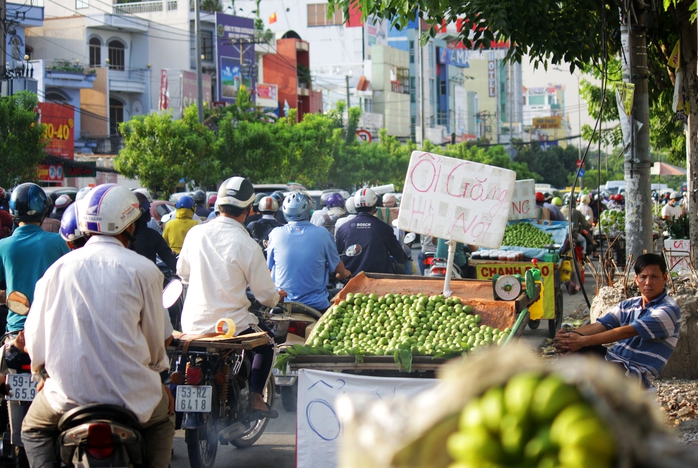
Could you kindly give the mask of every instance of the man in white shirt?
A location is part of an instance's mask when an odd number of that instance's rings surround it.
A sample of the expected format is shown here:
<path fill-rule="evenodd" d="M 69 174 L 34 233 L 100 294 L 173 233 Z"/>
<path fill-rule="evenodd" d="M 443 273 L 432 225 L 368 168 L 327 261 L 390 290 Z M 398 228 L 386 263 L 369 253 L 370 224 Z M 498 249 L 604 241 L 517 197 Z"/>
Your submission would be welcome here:
<path fill-rule="evenodd" d="M 675 192 L 671 192 L 669 202 L 662 209 L 661 213 L 662 219 L 667 220 L 673 219 L 678 217 L 683 214 L 683 209 L 680 204 L 682 197 L 678 192 L 674 191 Z"/>
<path fill-rule="evenodd" d="M 282 290 L 277 292 L 261 249 L 242 224 L 248 215 L 255 196 L 252 184 L 246 178 L 234 177 L 223 182 L 219 188 L 217 203 L 220 213 L 218 217 L 203 225 L 193 227 L 189 232 L 182 247 L 177 266 L 177 273 L 185 283 L 189 284 L 181 318 L 182 330 L 185 334 L 201 334 L 214 332 L 217 321 L 222 318 L 231 318 L 235 323 L 237 335 L 260 331 L 257 317 L 247 310 L 251 304 L 246 295 L 246 288 L 250 288 L 256 299 L 265 306 L 274 307 L 286 293 Z M 249 387 L 252 395 L 252 410 L 262 417 L 274 418 L 279 415 L 267 405 L 261 396 L 273 363 L 274 350 L 272 344 L 255 348 Z"/>
<path fill-rule="evenodd" d="M 163 275 L 151 261 L 127 248 L 134 239 L 135 222 L 140 215 L 138 200 L 130 191 L 115 184 L 104 184 L 93 189 L 81 202 L 86 209 L 79 214 L 79 229 L 90 237 L 84 248 L 70 252 L 52 265 L 36 286 L 33 304 L 25 325 L 26 349 L 31 358 L 32 373 L 37 374 L 44 368 L 49 376 L 31 406 L 22 426 L 22 437 L 31 467 L 53 467 L 56 461 L 55 446 L 58 422 L 64 413 L 78 406 L 94 403 L 118 405 L 131 410 L 142 424 L 141 432 L 145 440 L 144 466 L 166 468 L 170 461 L 174 431 L 174 402 L 168 390 L 161 382 L 159 373 L 169 368 L 164 343 L 167 335 L 161 298 Z"/>

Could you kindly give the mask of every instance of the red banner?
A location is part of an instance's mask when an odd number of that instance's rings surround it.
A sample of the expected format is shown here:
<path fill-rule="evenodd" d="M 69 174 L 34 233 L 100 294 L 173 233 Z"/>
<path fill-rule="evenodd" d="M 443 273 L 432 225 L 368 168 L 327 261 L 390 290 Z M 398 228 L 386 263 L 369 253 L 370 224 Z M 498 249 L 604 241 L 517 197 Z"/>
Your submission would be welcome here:
<path fill-rule="evenodd" d="M 53 182 L 63 182 L 64 178 L 64 172 L 62 163 L 50 163 L 52 164 L 41 163 L 38 167 L 38 178 L 40 181 Z"/>
<path fill-rule="evenodd" d="M 48 140 L 48 144 L 45 148 L 46 153 L 68 159 L 74 159 L 74 109 L 67 105 L 53 103 L 39 102 L 38 106 L 40 114 L 41 122 L 44 127 L 44 136 Z"/>

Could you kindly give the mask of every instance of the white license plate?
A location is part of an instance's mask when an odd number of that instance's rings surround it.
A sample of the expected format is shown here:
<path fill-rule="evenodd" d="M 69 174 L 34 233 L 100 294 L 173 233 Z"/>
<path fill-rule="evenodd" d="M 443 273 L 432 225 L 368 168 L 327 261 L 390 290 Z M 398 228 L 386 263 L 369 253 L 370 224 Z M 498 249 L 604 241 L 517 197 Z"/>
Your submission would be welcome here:
<path fill-rule="evenodd" d="M 199 386 L 181 385 L 177 387 L 177 392 L 175 406 L 175 410 L 179 412 L 205 412 L 207 413 L 211 411 L 212 393 L 212 386 Z"/>
<path fill-rule="evenodd" d="M 8 374 L 6 377 L 6 382 L 9 386 L 12 394 L 5 397 L 9 400 L 18 401 L 32 401 L 37 393 L 37 382 L 31 381 L 31 374 Z"/>
<path fill-rule="evenodd" d="M 281 377 L 289 377 L 298 376 L 298 371 L 293 370 L 289 370 L 291 369 L 287 363 L 286 373 L 285 374 L 280 370 L 276 368 L 272 368 L 273 375 Z"/>

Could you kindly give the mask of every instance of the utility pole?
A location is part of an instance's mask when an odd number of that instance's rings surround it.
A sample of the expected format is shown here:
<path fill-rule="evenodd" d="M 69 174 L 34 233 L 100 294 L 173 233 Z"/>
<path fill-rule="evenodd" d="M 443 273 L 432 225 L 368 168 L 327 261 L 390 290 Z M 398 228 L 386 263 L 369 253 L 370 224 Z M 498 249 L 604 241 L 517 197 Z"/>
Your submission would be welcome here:
<path fill-rule="evenodd" d="M 199 6 L 200 0 L 194 0 L 195 8 L 195 50 L 196 58 L 195 62 L 196 64 L 197 86 L 197 106 L 199 123 L 203 123 L 204 119 L 203 98 L 203 86 L 201 56 L 200 22 L 200 8 Z"/>
<path fill-rule="evenodd" d="M 649 102 L 648 93 L 647 42 L 643 2 L 631 1 L 629 11 L 622 11 L 621 38 L 623 52 L 621 56 L 623 81 L 634 83 L 634 99 L 630 118 L 631 138 L 630 151 L 624 154 L 624 168 L 627 191 L 626 202 L 626 250 L 627 258 L 637 259 L 645 250 L 650 253 L 653 251 L 652 224 L 652 207 L 650 169 L 652 165 L 649 154 Z M 639 131 L 635 132 L 634 120 L 641 124 Z"/>
<path fill-rule="evenodd" d="M 6 80 L 6 60 L 7 56 L 6 49 L 6 40 L 7 18 L 7 9 L 6 0 L 0 0 L 0 51 L 1 55 L 0 66 L 0 81 Z"/>
<path fill-rule="evenodd" d="M 347 112 L 348 112 L 351 106 L 350 101 L 350 85 L 349 83 L 350 77 L 349 75 L 345 75 L 346 81 L 346 86 L 347 106 Z"/>
<path fill-rule="evenodd" d="M 418 95 L 420 109 L 419 112 L 420 132 L 421 144 L 423 147 L 425 138 L 424 119 L 424 95 L 423 72 L 423 56 L 421 42 L 421 36 L 422 32 L 420 11 L 417 16 L 418 30 L 417 36 L 415 40 L 415 46 L 417 49 L 417 57 L 418 61 L 417 66 L 419 94 Z"/>

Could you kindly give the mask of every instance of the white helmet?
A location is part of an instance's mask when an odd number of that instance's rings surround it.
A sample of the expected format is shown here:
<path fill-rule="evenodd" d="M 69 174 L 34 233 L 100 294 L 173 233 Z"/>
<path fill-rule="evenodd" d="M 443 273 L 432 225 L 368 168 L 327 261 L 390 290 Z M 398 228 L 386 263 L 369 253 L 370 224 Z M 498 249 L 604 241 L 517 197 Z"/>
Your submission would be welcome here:
<path fill-rule="evenodd" d="M 78 211 L 80 231 L 84 233 L 94 233 L 115 236 L 121 233 L 140 216 L 139 202 L 135 194 L 126 188 L 115 184 L 102 184 L 90 191 L 81 203 Z"/>
<path fill-rule="evenodd" d="M 133 192 L 140 193 L 144 195 L 148 201 L 148 202 L 152 203 L 153 201 L 152 195 L 148 189 L 146 188 L 137 188 L 139 189 L 134 189 Z"/>
<path fill-rule="evenodd" d="M 94 187 L 91 187 L 87 186 L 80 189 L 77 193 L 75 197 L 75 202 L 82 200 L 90 191 Z"/>
<path fill-rule="evenodd" d="M 354 197 L 350 197 L 346 200 L 345 207 L 347 213 L 351 214 L 355 214 L 357 213 L 355 208 Z"/>
<path fill-rule="evenodd" d="M 229 205 L 241 208 L 246 208 L 254 202 L 255 198 L 254 186 L 246 179 L 242 177 L 233 177 L 226 180 L 220 185 L 217 196 L 217 203 L 219 206 L 224 205 Z"/>
<path fill-rule="evenodd" d="M 367 207 L 370 208 L 376 206 L 378 200 L 377 196 L 373 190 L 369 188 L 363 188 L 354 193 L 354 202 L 355 208 Z"/>
<path fill-rule="evenodd" d="M 257 210 L 262 213 L 277 212 L 279 208 L 279 204 L 272 196 L 267 196 L 262 198 L 259 202 Z"/>

